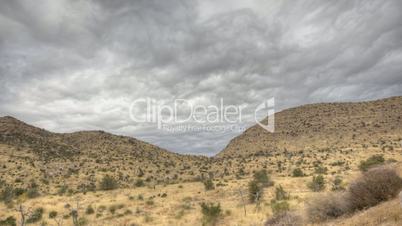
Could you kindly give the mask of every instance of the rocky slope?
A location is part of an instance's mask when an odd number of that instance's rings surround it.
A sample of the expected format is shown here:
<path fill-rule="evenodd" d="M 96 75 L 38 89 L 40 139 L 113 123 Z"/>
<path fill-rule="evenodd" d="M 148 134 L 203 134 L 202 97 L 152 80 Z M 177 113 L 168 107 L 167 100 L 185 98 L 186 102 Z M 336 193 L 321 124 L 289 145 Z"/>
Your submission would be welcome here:
<path fill-rule="evenodd" d="M 329 103 L 311 104 L 284 110 L 275 114 L 275 132 L 271 133 L 256 125 L 246 130 L 244 133 L 230 141 L 226 148 L 216 156 L 221 157 L 233 158 L 234 156 L 243 157 L 254 155 L 269 155 L 273 153 L 290 152 L 305 150 L 340 149 L 350 147 L 380 147 L 384 149 L 396 147 L 400 147 L 402 139 L 402 97 L 393 97 L 374 101 L 350 103 Z"/>
<path fill-rule="evenodd" d="M 116 178 L 123 187 L 133 186 L 138 179 L 151 183 L 162 182 L 166 183 L 183 180 L 192 180 L 200 174 L 201 166 L 208 164 L 209 159 L 204 157 L 181 155 L 170 152 L 145 142 L 129 137 L 113 135 L 102 131 L 89 131 L 70 133 L 54 133 L 31 126 L 12 117 L 0 117 L 0 178 L 4 183 L 19 186 L 24 186 L 34 181 L 44 189 L 60 187 L 66 185 L 70 186 L 74 190 L 82 190 L 95 188 L 103 176 L 107 174 Z"/>

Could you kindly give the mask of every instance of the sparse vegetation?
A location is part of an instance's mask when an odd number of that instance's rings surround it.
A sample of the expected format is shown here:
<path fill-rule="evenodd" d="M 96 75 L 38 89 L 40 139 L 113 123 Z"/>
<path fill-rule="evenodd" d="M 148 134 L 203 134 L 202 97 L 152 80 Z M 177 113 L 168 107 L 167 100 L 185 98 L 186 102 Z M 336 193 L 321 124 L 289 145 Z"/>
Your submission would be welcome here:
<path fill-rule="evenodd" d="M 0 226 L 15 226 L 17 225 L 17 221 L 15 217 L 11 216 L 3 220 L 0 220 Z"/>
<path fill-rule="evenodd" d="M 308 183 L 308 186 L 312 191 L 317 192 L 321 191 L 325 189 L 325 178 L 321 175 L 316 175 L 318 176 L 313 176 L 312 181 Z"/>
<path fill-rule="evenodd" d="M 113 190 L 118 188 L 118 184 L 116 180 L 112 177 L 109 175 L 105 175 L 102 179 L 100 183 L 100 189 L 103 190 Z"/>
<path fill-rule="evenodd" d="M 388 200 L 396 196 L 402 188 L 402 180 L 397 173 L 393 169 L 385 167 L 381 167 L 377 168 L 374 168 L 365 173 L 359 178 L 357 180 L 350 184 L 348 191 L 350 194 L 350 204 L 353 209 L 359 210 L 376 205 L 381 202 Z"/>
<path fill-rule="evenodd" d="M 255 180 L 251 180 L 248 185 L 249 197 L 249 201 L 252 203 L 258 203 L 263 196 L 263 186 Z"/>
<path fill-rule="evenodd" d="M 215 187 L 213 182 L 212 179 L 206 179 L 208 180 L 204 180 L 203 183 L 206 191 L 207 190 L 213 190 Z"/>
<path fill-rule="evenodd" d="M 297 214 L 292 212 L 287 211 L 275 215 L 265 223 L 265 226 L 301 226 L 303 225 L 302 221 L 303 223 L 302 217 Z"/>
<path fill-rule="evenodd" d="M 264 187 L 274 186 L 272 185 L 274 184 L 273 182 L 270 178 L 266 170 L 264 169 L 262 170 L 256 171 L 253 176 L 255 182 L 259 184 Z"/>
<path fill-rule="evenodd" d="M 309 219 L 314 222 L 320 222 L 339 217 L 348 213 L 374 206 L 380 203 L 380 202 L 388 200 L 397 196 L 398 192 L 402 189 L 402 180 L 392 168 L 380 167 L 371 169 L 356 180 L 350 185 L 346 192 L 336 192 L 318 196 L 310 201 L 308 204 L 307 210 Z"/>
<path fill-rule="evenodd" d="M 315 197 L 307 203 L 307 214 L 310 221 L 314 222 L 318 222 L 325 221 L 331 219 L 336 218 L 350 212 L 351 209 L 348 200 L 348 193 L 329 193 L 325 194 L 319 195 Z"/>
<path fill-rule="evenodd" d="M 212 203 L 201 203 L 201 210 L 203 217 L 203 225 L 216 225 L 218 220 L 222 213 L 221 207 L 219 203 L 216 204 Z"/>
<path fill-rule="evenodd" d="M 304 175 L 303 171 L 299 168 L 297 168 L 292 171 L 292 176 L 295 177 L 303 177 Z"/>
<path fill-rule="evenodd" d="M 370 168 L 384 164 L 385 160 L 383 156 L 384 155 L 377 154 L 379 155 L 374 155 L 368 158 L 367 160 L 363 161 L 360 162 L 359 169 L 363 171 L 367 171 Z"/>
<path fill-rule="evenodd" d="M 39 222 L 42 218 L 42 217 L 44 210 L 43 208 L 36 208 L 29 217 L 29 218 L 26 219 L 26 223 L 28 224 L 35 223 Z"/>
<path fill-rule="evenodd" d="M 340 176 L 336 176 L 334 180 L 332 182 L 332 186 L 331 190 L 334 191 L 340 191 L 345 190 L 345 187 L 343 185 L 343 181 L 341 177 Z"/>
<path fill-rule="evenodd" d="M 279 186 L 275 187 L 275 199 L 278 200 L 287 200 L 289 199 L 289 195 L 280 184 Z"/>

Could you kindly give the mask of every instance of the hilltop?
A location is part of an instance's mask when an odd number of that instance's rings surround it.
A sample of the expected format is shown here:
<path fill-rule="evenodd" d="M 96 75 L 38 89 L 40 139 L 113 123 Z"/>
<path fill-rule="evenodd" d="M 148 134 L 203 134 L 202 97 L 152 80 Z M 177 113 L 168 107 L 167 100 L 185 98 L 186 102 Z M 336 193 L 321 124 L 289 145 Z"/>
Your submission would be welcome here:
<path fill-rule="evenodd" d="M 253 126 L 240 135 L 231 140 L 227 147 L 216 156 L 218 157 L 235 157 L 233 156 L 245 157 L 253 155 L 260 155 L 271 154 L 283 151 L 295 152 L 303 150 L 337 149 L 351 147 L 379 147 L 386 148 L 399 147 L 402 139 L 402 97 L 392 97 L 390 98 L 372 101 L 351 103 L 328 103 L 310 104 L 284 110 L 275 114 L 275 133 L 268 132 L 258 125 Z M 268 120 L 264 118 L 263 123 Z"/>

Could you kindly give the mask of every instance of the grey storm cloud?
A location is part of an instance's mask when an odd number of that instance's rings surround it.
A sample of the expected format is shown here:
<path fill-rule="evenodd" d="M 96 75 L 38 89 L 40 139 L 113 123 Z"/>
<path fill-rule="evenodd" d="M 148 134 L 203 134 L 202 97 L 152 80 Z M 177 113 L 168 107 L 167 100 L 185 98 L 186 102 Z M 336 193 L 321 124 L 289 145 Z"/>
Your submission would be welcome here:
<path fill-rule="evenodd" d="M 329 1 L 253 0 L 191 1 L 177 0 L 155 1 L 150 0 L 84 1 L 52 0 L 42 1 L 16 0 L 0 2 L 0 114 L 15 116 L 29 123 L 57 132 L 99 129 L 114 133 L 133 136 L 176 152 L 212 155 L 222 149 L 230 139 L 239 134 L 240 130 L 211 131 L 192 131 L 173 133 L 157 129 L 156 125 L 151 123 L 134 123 L 129 116 L 129 105 L 139 98 L 150 97 L 164 103 L 171 103 L 176 99 L 185 99 L 195 103 L 210 104 L 219 104 L 221 98 L 228 104 L 249 106 L 243 115 L 248 119 L 253 119 L 253 108 L 270 97 L 275 97 L 276 110 L 313 102 L 368 100 L 402 94 L 402 2 L 398 0 L 371 0 L 363 1 L 351 0 Z M 147 112 L 139 107 L 135 112 L 142 116 Z M 251 126 L 255 122 L 249 120 L 239 126 Z"/>

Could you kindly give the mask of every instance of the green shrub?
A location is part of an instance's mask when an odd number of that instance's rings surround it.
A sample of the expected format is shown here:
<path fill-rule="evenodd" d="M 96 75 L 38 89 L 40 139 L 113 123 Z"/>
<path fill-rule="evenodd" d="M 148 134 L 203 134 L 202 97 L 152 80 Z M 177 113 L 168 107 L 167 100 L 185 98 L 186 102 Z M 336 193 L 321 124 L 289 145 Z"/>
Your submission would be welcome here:
<path fill-rule="evenodd" d="M 84 217 L 80 217 L 78 220 L 78 225 L 76 226 L 84 226 L 88 224 L 88 220 L 85 218 Z"/>
<path fill-rule="evenodd" d="M 155 204 L 155 202 L 151 199 L 148 200 L 144 203 L 149 206 L 151 206 Z"/>
<path fill-rule="evenodd" d="M 141 179 L 137 179 L 135 183 L 136 188 L 137 187 L 141 187 L 145 186 L 145 184 L 143 180 Z"/>
<path fill-rule="evenodd" d="M 109 207 L 109 212 L 113 215 L 114 215 L 117 209 L 118 208 L 114 205 L 113 205 Z"/>
<path fill-rule="evenodd" d="M 55 218 L 58 214 L 57 211 L 53 211 L 49 212 L 49 215 L 48 215 L 50 219 L 51 219 Z"/>
<path fill-rule="evenodd" d="M 336 176 L 332 183 L 332 187 L 331 190 L 334 191 L 342 191 L 346 189 L 344 188 L 342 178 L 340 176 Z"/>
<path fill-rule="evenodd" d="M 44 210 L 43 208 L 36 208 L 32 213 L 31 215 L 26 221 L 27 224 L 34 223 L 35 223 L 41 220 L 42 218 L 42 217 Z"/>
<path fill-rule="evenodd" d="M 85 213 L 89 215 L 94 213 L 95 212 L 92 206 L 90 205 L 88 205 L 86 209 Z"/>
<path fill-rule="evenodd" d="M 220 204 L 208 203 L 201 203 L 201 209 L 203 216 L 203 225 L 216 225 L 216 224 L 218 220 L 221 215 L 221 211 L 222 212 Z"/>
<path fill-rule="evenodd" d="M 312 181 L 308 183 L 308 187 L 313 191 L 316 192 L 321 191 L 325 189 L 325 180 L 323 176 L 321 175 L 317 175 L 319 176 L 313 176 Z"/>
<path fill-rule="evenodd" d="M 40 194 L 37 188 L 35 187 L 31 188 L 30 187 L 27 191 L 27 197 L 30 198 L 35 198 L 39 196 L 40 196 Z"/>
<path fill-rule="evenodd" d="M 384 164 L 385 160 L 383 156 L 384 155 L 376 154 L 378 155 L 374 155 L 368 158 L 367 160 L 363 161 L 360 162 L 359 169 L 362 171 L 366 171 L 370 168 Z"/>
<path fill-rule="evenodd" d="M 255 203 L 259 202 L 263 195 L 263 186 L 255 180 L 251 180 L 248 185 L 249 195 L 249 200 L 251 203 Z"/>
<path fill-rule="evenodd" d="M 15 188 L 14 191 L 15 196 L 20 196 L 26 192 L 26 189 L 22 188 Z"/>
<path fill-rule="evenodd" d="M 7 204 L 10 203 L 11 203 L 15 196 L 14 190 L 11 186 L 7 185 L 3 188 L 3 189 L 0 194 L 0 200 Z"/>
<path fill-rule="evenodd" d="M 278 200 L 285 200 L 289 199 L 289 195 L 284 189 L 281 185 L 280 185 L 276 187 L 275 190 L 275 199 Z"/>
<path fill-rule="evenodd" d="M 292 175 L 294 177 L 303 177 L 304 175 L 303 171 L 299 168 L 297 168 L 293 170 Z"/>
<path fill-rule="evenodd" d="M 57 194 L 59 195 L 63 195 L 67 192 L 68 188 L 68 186 L 64 185 L 63 185 L 58 189 Z"/>
<path fill-rule="evenodd" d="M 258 183 L 259 183 L 264 187 L 272 186 L 274 184 L 271 180 L 266 170 L 264 169 L 262 170 L 256 171 L 253 176 L 254 180 Z"/>
<path fill-rule="evenodd" d="M 213 190 L 215 187 L 213 182 L 212 179 L 206 179 L 208 180 L 204 180 L 203 183 L 206 191 L 207 190 Z"/>
<path fill-rule="evenodd" d="M 271 203 L 271 208 L 274 215 L 285 212 L 289 210 L 289 203 L 286 201 L 277 201 L 273 200 Z"/>
<path fill-rule="evenodd" d="M 317 166 L 315 169 L 315 173 L 318 174 L 327 174 L 327 170 L 328 171 L 326 167 L 321 166 Z"/>
<path fill-rule="evenodd" d="M 103 190 L 113 190 L 118 188 L 118 184 L 116 180 L 112 177 L 108 175 L 107 175 L 103 177 L 100 183 L 100 189 Z"/>
<path fill-rule="evenodd" d="M 0 220 L 0 226 L 15 226 L 17 225 L 16 218 L 15 218 L 12 216 L 10 216 L 3 220 Z"/>

